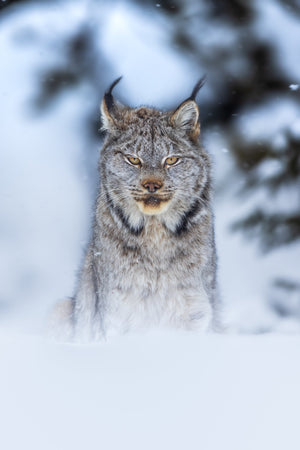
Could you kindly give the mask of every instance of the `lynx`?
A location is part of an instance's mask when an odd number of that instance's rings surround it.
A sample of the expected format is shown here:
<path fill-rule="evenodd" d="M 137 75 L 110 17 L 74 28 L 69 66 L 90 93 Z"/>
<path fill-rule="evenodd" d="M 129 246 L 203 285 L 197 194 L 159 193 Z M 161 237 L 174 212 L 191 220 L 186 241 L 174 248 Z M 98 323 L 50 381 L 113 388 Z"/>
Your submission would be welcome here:
<path fill-rule="evenodd" d="M 60 315 L 69 316 L 69 332 L 75 339 L 86 340 L 100 339 L 115 332 L 119 333 L 152 327 L 161 327 L 208 331 L 217 328 L 218 304 L 216 278 L 216 256 L 211 198 L 211 165 L 209 156 L 200 143 L 199 111 L 195 99 L 205 79 L 199 80 L 190 97 L 169 113 L 147 107 L 130 108 L 115 100 L 111 92 L 120 79 L 119 77 L 105 93 L 101 107 L 103 127 L 107 133 L 99 161 L 100 186 L 95 208 L 93 232 L 81 271 L 75 296 L 60 306 Z"/>

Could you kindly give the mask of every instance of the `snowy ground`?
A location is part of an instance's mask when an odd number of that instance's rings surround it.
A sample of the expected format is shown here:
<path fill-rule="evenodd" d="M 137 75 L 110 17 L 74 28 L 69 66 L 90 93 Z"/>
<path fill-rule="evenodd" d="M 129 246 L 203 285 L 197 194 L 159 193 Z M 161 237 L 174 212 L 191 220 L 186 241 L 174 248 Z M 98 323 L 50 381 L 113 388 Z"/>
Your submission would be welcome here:
<path fill-rule="evenodd" d="M 299 337 L 267 336 L 201 336 L 183 333 L 151 334 L 127 337 L 98 345 L 80 346 L 57 345 L 29 337 L 6 335 L 0 338 L 1 371 L 0 376 L 0 448 L 7 450 L 68 450 L 95 449 L 116 450 L 120 448 L 134 450 L 200 449 L 209 450 L 299 450 L 300 384 Z"/>

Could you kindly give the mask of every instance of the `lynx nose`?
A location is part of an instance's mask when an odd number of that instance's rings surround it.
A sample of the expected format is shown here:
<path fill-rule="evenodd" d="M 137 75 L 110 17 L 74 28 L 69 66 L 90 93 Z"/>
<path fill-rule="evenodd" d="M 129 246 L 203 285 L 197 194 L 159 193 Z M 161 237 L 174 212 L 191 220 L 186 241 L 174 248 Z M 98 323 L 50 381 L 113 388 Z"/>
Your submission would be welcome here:
<path fill-rule="evenodd" d="M 142 186 L 146 189 L 147 189 L 149 193 L 154 193 L 162 187 L 164 185 L 161 182 L 157 181 L 147 181 L 143 183 L 142 182 Z"/>

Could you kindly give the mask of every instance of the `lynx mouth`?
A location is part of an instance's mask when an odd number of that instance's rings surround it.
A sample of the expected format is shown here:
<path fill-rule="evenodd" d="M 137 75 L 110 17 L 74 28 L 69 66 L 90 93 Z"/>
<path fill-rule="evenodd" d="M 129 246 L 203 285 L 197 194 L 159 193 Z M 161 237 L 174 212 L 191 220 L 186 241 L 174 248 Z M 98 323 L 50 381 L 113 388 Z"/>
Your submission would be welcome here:
<path fill-rule="evenodd" d="M 160 214 L 166 210 L 171 199 L 171 197 L 162 197 L 150 195 L 150 196 L 145 197 L 141 198 L 135 198 L 135 199 L 140 210 L 142 212 L 147 215 L 155 215 Z"/>

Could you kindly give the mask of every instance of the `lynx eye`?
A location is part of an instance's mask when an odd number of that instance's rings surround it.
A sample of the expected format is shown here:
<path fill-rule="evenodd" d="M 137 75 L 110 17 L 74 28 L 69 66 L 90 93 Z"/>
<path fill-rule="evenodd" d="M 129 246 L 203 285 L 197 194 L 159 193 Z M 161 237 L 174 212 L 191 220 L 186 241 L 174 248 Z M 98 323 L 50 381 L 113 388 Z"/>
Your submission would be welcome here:
<path fill-rule="evenodd" d="M 172 166 L 179 162 L 180 158 L 178 157 L 173 156 L 166 158 L 164 165 L 167 166 Z"/>
<path fill-rule="evenodd" d="M 133 157 L 127 156 L 126 158 L 129 163 L 135 166 L 141 166 L 141 160 L 139 158 L 135 157 Z"/>

